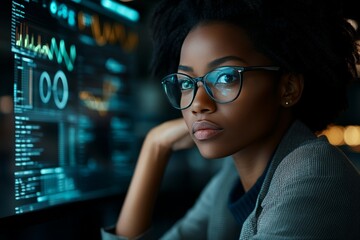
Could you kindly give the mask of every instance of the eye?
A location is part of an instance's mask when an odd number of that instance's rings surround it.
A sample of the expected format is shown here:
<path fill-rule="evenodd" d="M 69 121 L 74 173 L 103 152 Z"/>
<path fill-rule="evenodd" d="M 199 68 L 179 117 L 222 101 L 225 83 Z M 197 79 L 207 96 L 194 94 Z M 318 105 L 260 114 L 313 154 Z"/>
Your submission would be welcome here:
<path fill-rule="evenodd" d="M 224 73 L 224 74 L 219 75 L 217 78 L 215 85 L 222 84 L 230 84 L 235 82 L 238 81 L 238 76 L 235 74 Z"/>
<path fill-rule="evenodd" d="M 189 79 L 179 79 L 179 85 L 182 91 L 185 90 L 193 89 L 194 88 L 194 84 L 193 81 L 192 81 Z"/>

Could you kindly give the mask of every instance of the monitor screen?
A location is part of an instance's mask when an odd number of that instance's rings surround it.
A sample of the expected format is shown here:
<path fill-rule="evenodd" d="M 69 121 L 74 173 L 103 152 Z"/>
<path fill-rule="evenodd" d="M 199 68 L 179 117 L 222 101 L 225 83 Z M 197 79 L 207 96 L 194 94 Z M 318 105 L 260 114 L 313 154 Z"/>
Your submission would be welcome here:
<path fill-rule="evenodd" d="M 63 1 L 59 0 L 13 0 L 2 2 L 0 46 L 1 70 L 0 93 L 0 218 L 31 212 L 59 205 L 107 196 L 118 193 L 126 188 L 133 169 L 136 138 L 133 132 L 134 125 L 132 91 L 132 81 L 136 64 L 136 54 L 139 38 L 137 27 L 139 12 L 117 1 L 107 0 L 90 1 L 82 0 Z"/>

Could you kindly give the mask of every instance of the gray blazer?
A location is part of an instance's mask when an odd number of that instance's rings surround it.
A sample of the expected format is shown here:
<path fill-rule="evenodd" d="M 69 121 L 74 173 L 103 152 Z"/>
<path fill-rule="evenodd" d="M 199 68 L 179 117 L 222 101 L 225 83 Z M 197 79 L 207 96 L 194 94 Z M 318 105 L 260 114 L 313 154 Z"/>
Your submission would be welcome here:
<path fill-rule="evenodd" d="M 203 191 L 196 203 L 162 238 L 163 240 L 192 239 L 226 240 L 231 239 L 239 239 L 243 240 L 252 239 L 335 239 L 360 239 L 360 176 L 359 172 L 343 153 L 329 143 L 325 137 L 316 138 L 307 127 L 300 122 L 295 122 L 284 136 L 273 157 L 253 211 L 240 230 L 228 208 L 228 195 L 238 176 L 231 159 L 226 159 L 222 168 L 212 179 Z M 103 228 L 102 233 L 103 239 L 126 239 L 109 234 Z M 141 239 L 151 239 L 151 231 L 138 238 Z"/>

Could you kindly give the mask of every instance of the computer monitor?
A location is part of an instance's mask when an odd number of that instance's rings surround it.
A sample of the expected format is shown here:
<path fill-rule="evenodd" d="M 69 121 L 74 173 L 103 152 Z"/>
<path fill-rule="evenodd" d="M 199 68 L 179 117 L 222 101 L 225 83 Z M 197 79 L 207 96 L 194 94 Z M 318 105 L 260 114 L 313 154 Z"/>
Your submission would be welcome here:
<path fill-rule="evenodd" d="M 125 191 L 133 170 L 136 141 L 134 125 L 132 83 L 137 61 L 136 53 L 139 41 L 138 25 L 139 12 L 114 0 L 74 0 L 70 1 L 54 0 L 13 0 L 2 2 L 0 49 L 1 66 L 0 95 L 0 219 L 65 204 L 103 197 Z"/>

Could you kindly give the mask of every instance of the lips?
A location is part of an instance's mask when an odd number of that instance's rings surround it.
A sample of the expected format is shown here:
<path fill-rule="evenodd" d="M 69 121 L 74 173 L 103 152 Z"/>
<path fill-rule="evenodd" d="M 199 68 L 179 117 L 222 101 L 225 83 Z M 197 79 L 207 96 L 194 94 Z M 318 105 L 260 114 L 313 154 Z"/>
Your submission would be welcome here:
<path fill-rule="evenodd" d="M 198 140 L 207 140 L 214 137 L 219 134 L 223 131 L 223 129 L 217 125 L 213 123 L 208 121 L 203 120 L 201 121 L 194 122 L 193 127 L 192 125 L 192 130 L 194 137 Z"/>

